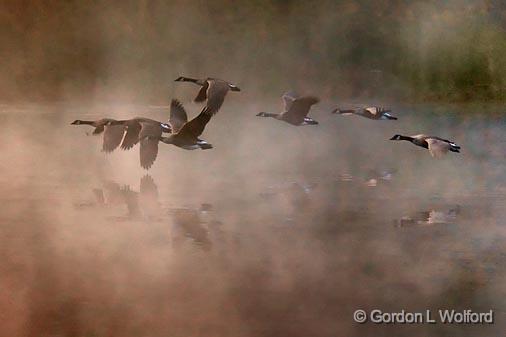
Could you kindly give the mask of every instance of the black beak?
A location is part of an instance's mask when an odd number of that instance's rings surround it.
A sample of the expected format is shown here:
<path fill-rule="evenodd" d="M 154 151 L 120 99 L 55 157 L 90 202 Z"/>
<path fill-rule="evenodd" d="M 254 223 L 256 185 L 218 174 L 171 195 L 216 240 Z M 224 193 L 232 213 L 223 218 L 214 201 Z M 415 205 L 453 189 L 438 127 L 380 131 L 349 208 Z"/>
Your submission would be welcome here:
<path fill-rule="evenodd" d="M 235 86 L 232 86 L 231 89 L 231 91 L 236 91 L 237 92 L 241 91 L 239 87 Z"/>

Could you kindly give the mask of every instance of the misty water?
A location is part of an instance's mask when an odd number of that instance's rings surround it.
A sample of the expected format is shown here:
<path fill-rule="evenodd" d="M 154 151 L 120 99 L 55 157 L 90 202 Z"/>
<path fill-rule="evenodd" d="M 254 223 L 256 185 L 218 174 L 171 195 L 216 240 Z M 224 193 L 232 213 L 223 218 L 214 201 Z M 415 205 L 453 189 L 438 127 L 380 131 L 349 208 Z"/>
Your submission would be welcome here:
<path fill-rule="evenodd" d="M 82 107 L 76 104 L 1 106 L 2 142 L 0 213 L 0 280 L 3 336 L 56 336 L 412 336 L 416 335 L 465 336 L 498 336 L 506 330 L 506 118 L 464 113 L 477 107 L 424 105 L 392 106 L 398 121 L 373 121 L 354 116 L 348 117 L 329 114 L 334 105 L 323 103 L 315 106 L 309 115 L 320 122 L 319 126 L 296 127 L 271 119 L 254 117 L 258 111 L 278 111 L 279 101 L 232 97 L 208 125 L 202 137 L 215 146 L 211 151 L 186 151 L 161 143 L 157 160 L 149 172 L 139 168 L 138 146 L 129 151 L 117 150 L 109 156 L 101 152 L 101 137 L 87 136 L 91 128 L 69 125 L 75 119 L 94 119 L 102 116 L 127 117 L 142 115 L 165 121 L 168 113 L 167 107 L 105 104 Z M 379 309 L 386 312 L 451 309 L 495 312 L 495 324 L 475 325 L 361 325 L 353 321 L 353 311 Z M 461 154 L 451 153 L 437 161 L 427 151 L 406 142 L 393 142 L 388 139 L 395 134 L 425 133 L 451 139 L 462 147 Z M 186 102 L 191 117 L 199 112 L 200 106 Z"/>

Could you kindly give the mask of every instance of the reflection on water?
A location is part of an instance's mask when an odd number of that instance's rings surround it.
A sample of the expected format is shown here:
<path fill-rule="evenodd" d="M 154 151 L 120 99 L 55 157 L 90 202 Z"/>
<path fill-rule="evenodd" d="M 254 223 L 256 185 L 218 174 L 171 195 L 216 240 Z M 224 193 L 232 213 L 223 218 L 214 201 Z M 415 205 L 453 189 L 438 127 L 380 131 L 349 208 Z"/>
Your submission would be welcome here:
<path fill-rule="evenodd" d="M 506 330 L 506 228 L 504 152 L 504 121 L 439 116 L 413 108 L 413 115 L 405 115 L 394 125 L 382 124 L 364 134 L 362 119 L 338 121 L 316 109 L 320 128 L 295 130 L 275 125 L 259 125 L 254 117 L 255 107 L 240 107 L 244 114 L 232 114 L 228 106 L 209 126 L 207 137 L 216 145 L 212 151 L 191 152 L 163 147 L 149 176 L 139 169 L 136 152 L 118 152 L 108 156 L 100 153 L 100 141 L 75 139 L 67 121 L 80 114 L 71 108 L 60 107 L 45 115 L 25 115 L 16 108 L 16 118 L 2 114 L 5 141 L 0 143 L 5 159 L 0 164 L 2 188 L 0 208 L 0 285 L 0 309 L 6 319 L 0 326 L 1 335 L 14 336 L 454 336 L 498 336 Z M 436 325 L 424 326 L 383 326 L 353 323 L 352 314 L 356 309 L 392 311 L 449 308 L 496 312 L 493 326 Z M 391 147 L 387 139 L 400 128 L 408 133 L 431 131 L 435 134 L 447 133 L 464 147 L 461 154 L 437 162 L 415 147 Z M 475 145 L 488 139 L 489 147 Z M 36 139 L 32 135 L 47 135 Z"/>
<path fill-rule="evenodd" d="M 455 223 L 460 212 L 461 207 L 458 205 L 448 208 L 441 208 L 437 210 L 422 211 L 412 216 L 404 216 L 396 222 L 399 227 L 424 226 L 428 226 L 440 224 L 448 224 Z"/>
<path fill-rule="evenodd" d="M 159 216 L 160 206 L 158 200 L 158 189 L 156 184 L 151 176 L 147 174 L 140 179 L 140 187 L 139 192 L 135 191 L 128 185 L 121 185 L 112 181 L 107 181 L 103 183 L 103 187 L 99 188 L 93 188 L 92 193 L 95 200 L 87 200 L 74 203 L 76 209 L 94 208 L 97 212 L 104 208 L 113 209 L 118 207 L 126 207 L 126 216 L 115 216 L 116 220 L 138 219 L 142 218 L 154 220 Z"/>

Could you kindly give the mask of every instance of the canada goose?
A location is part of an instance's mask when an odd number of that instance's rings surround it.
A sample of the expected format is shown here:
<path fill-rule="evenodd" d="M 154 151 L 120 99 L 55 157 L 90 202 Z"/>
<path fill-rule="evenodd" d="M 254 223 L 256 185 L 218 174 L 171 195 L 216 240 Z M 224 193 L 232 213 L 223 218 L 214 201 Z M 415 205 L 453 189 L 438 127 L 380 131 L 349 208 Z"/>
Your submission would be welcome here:
<path fill-rule="evenodd" d="M 115 150 L 120 144 L 122 140 L 124 132 L 124 126 L 120 125 L 110 125 L 110 123 L 117 120 L 106 118 L 97 120 L 93 121 L 81 120 L 76 120 L 70 124 L 73 125 L 89 125 L 95 127 L 95 129 L 92 134 L 97 135 L 104 133 L 103 140 L 103 144 L 102 151 L 109 153 Z"/>
<path fill-rule="evenodd" d="M 162 137 L 161 134 L 153 135 L 155 134 L 144 135 L 144 137 L 153 141 L 161 141 L 167 144 L 171 144 L 187 150 L 202 149 L 211 149 L 213 146 L 205 141 L 198 138 L 203 132 L 207 124 L 212 117 L 212 113 L 205 106 L 198 116 L 182 125 L 178 131 L 173 133 L 167 137 Z M 184 110 L 181 104 L 178 108 Z"/>
<path fill-rule="evenodd" d="M 207 113 L 214 114 L 220 109 L 224 101 L 224 99 L 229 90 L 234 91 L 240 91 L 239 87 L 226 81 L 219 79 L 214 78 L 198 79 L 191 78 L 180 76 L 174 81 L 179 82 L 191 82 L 201 86 L 202 87 L 199 91 L 197 95 L 194 100 L 196 102 L 204 102 L 207 98 L 206 109 Z"/>
<path fill-rule="evenodd" d="M 418 146 L 423 147 L 429 150 L 430 154 L 434 157 L 439 158 L 446 154 L 448 151 L 460 153 L 460 146 L 456 145 L 455 143 L 448 140 L 433 136 L 429 136 L 422 134 L 411 136 L 405 136 L 397 134 L 393 136 L 390 140 L 404 140 L 409 141 L 414 144 Z"/>
<path fill-rule="evenodd" d="M 284 109 L 282 113 L 276 113 L 260 112 L 255 116 L 264 117 L 271 117 L 288 123 L 296 126 L 305 125 L 317 125 L 318 122 L 307 116 L 312 105 L 313 105 L 319 102 L 319 98 L 312 96 L 299 96 L 293 92 L 286 92 L 282 97 L 284 104 Z"/>
<path fill-rule="evenodd" d="M 161 136 L 163 132 L 171 132 L 172 130 L 168 124 L 147 118 L 141 117 L 137 117 L 129 120 L 113 120 L 108 123 L 109 126 L 121 125 L 126 127 L 126 132 L 121 143 L 121 149 L 126 150 L 130 149 L 140 141 L 140 165 L 145 169 L 149 169 L 156 159 L 158 152 L 158 142 L 157 138 Z"/>
<path fill-rule="evenodd" d="M 332 113 L 338 113 L 342 115 L 350 115 L 354 114 L 371 119 L 378 120 L 397 120 L 398 118 L 393 116 L 390 114 L 391 110 L 380 107 L 375 106 L 371 106 L 371 107 L 348 109 L 345 110 L 337 108 L 332 111 Z"/>
<path fill-rule="evenodd" d="M 172 132 L 170 133 L 176 133 L 182 128 L 184 124 L 188 122 L 188 117 L 186 112 L 181 102 L 176 99 L 172 99 L 170 107 L 169 122 Z"/>

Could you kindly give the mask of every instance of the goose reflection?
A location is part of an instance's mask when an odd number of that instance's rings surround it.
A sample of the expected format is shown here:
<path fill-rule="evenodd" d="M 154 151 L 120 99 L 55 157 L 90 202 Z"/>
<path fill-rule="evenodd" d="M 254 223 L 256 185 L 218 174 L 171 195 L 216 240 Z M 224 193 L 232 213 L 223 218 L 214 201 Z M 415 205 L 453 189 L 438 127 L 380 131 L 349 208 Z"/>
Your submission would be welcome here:
<path fill-rule="evenodd" d="M 76 205 L 77 208 L 91 208 L 108 210 L 122 207 L 126 207 L 126 214 L 112 217 L 117 220 L 152 220 L 157 219 L 160 215 L 160 205 L 158 199 L 158 188 L 153 178 L 149 175 L 145 175 L 140 180 L 140 187 L 139 192 L 135 191 L 128 185 L 121 185 L 113 181 L 106 181 L 101 188 L 92 188 L 94 200 L 85 201 Z"/>
<path fill-rule="evenodd" d="M 450 224 L 455 223 L 460 212 L 462 208 L 458 205 L 444 208 L 432 209 L 427 211 L 423 211 L 419 212 L 412 216 L 405 216 L 401 218 L 396 221 L 396 227 L 430 226 L 445 224 Z"/>
<path fill-rule="evenodd" d="M 172 217 L 174 227 L 172 233 L 174 247 L 181 247 L 186 240 L 189 239 L 196 245 L 205 250 L 210 250 L 212 247 L 211 234 L 214 232 L 218 233 L 220 230 L 221 222 L 213 219 L 210 214 L 213 210 L 213 205 L 208 203 L 202 203 L 199 208 L 183 207 L 185 208 L 172 208 L 167 211 Z"/>

